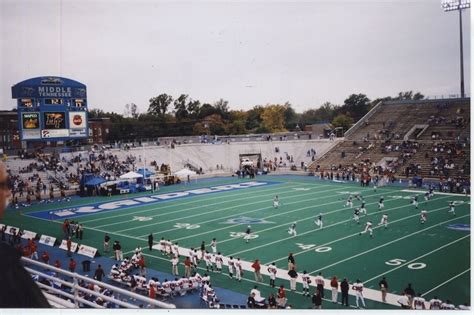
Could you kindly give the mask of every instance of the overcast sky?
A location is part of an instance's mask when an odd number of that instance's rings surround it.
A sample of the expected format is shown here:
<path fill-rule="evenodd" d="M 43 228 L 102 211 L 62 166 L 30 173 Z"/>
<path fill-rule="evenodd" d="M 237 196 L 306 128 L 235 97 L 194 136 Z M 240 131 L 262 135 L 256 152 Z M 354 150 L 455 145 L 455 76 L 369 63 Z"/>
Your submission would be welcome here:
<path fill-rule="evenodd" d="M 136 103 L 141 111 L 146 111 L 150 97 L 166 92 L 176 98 L 182 92 L 199 101 L 212 103 L 221 98 L 228 100 L 232 109 L 249 109 L 258 104 L 290 102 L 297 112 L 318 107 L 326 100 L 340 105 L 350 93 L 366 93 L 371 99 L 395 94 L 403 90 L 421 91 L 425 95 L 459 94 L 459 25 L 457 12 L 444 13 L 438 0 L 414 1 L 318 1 L 294 3 L 289 1 L 189 2 L 137 1 L 0 0 L 0 109 L 10 109 L 17 105 L 11 98 L 11 86 L 28 78 L 47 75 L 64 76 L 87 84 L 89 107 L 122 113 L 126 103 Z M 470 94 L 470 14 L 468 9 L 463 15 L 466 94 Z"/>

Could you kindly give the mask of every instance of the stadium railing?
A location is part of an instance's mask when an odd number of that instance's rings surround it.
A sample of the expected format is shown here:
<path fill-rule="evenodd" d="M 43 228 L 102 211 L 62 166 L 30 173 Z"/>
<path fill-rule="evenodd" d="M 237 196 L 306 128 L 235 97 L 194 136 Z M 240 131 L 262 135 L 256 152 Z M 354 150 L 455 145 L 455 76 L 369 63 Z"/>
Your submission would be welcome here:
<path fill-rule="evenodd" d="M 346 138 L 352 134 L 367 120 L 375 114 L 383 103 L 381 100 L 379 103 L 378 103 L 365 115 L 356 123 L 344 133 L 344 137 Z"/>
<path fill-rule="evenodd" d="M 88 289 L 79 285 L 79 280 L 94 284 L 111 291 L 121 296 L 137 300 L 143 302 L 147 305 L 160 308 L 173 309 L 177 307 L 173 304 L 151 299 L 147 297 L 124 289 L 71 272 L 46 264 L 24 257 L 22 257 L 22 262 L 26 265 L 25 268 L 29 273 L 40 278 L 44 278 L 50 280 L 51 286 L 38 281 L 36 282 L 39 287 L 47 291 L 45 296 L 52 306 L 71 308 L 69 307 L 79 308 L 81 303 L 93 308 L 105 308 L 100 305 L 85 299 L 79 296 L 79 291 L 115 304 L 123 308 L 139 308 L 139 306 L 121 300 L 112 296 L 108 296 L 96 291 Z M 57 275 L 62 275 L 73 279 L 68 281 L 55 276 L 49 275 L 42 271 L 30 267 L 28 266 L 33 265 L 40 268 L 56 272 Z M 53 282 L 59 283 L 72 289 L 72 294 L 57 288 L 53 287 Z M 58 296 L 64 298 L 64 301 L 57 297 Z M 72 302 L 65 300 L 70 299 Z"/>

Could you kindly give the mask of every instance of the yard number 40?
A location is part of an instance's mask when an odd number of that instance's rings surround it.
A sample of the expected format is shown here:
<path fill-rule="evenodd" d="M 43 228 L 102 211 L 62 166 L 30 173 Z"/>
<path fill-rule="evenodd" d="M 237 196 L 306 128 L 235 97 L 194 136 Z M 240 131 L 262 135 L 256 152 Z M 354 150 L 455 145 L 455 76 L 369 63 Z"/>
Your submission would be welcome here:
<path fill-rule="evenodd" d="M 397 266 L 401 265 L 406 262 L 406 260 L 397 258 L 396 258 L 385 262 L 385 264 L 393 266 Z M 426 264 L 424 263 L 419 262 L 415 262 L 408 265 L 406 266 L 410 269 L 416 270 L 418 269 L 422 269 L 426 267 Z"/>

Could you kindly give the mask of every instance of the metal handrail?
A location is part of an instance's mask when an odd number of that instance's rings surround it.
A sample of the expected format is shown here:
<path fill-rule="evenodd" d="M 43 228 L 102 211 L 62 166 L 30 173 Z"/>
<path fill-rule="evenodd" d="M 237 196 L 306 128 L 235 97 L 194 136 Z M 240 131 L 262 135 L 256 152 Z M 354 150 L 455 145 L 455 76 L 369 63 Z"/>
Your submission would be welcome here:
<path fill-rule="evenodd" d="M 46 264 L 24 257 L 20 258 L 25 264 L 29 264 L 53 271 L 63 275 L 71 277 L 73 279 L 74 283 L 69 282 L 46 274 L 40 271 L 27 267 L 24 268 L 31 273 L 37 274 L 45 278 L 50 279 L 76 289 L 75 292 L 80 291 L 97 296 L 127 308 L 138 308 L 138 306 L 109 297 L 102 294 L 77 285 L 77 280 L 82 280 L 102 287 L 118 293 L 124 295 L 160 308 L 173 309 L 177 307 L 173 304 L 155 300 L 147 297 L 100 281 L 65 270 Z M 88 301 L 78 297 L 77 295 L 72 298 L 81 302 Z M 47 286 L 48 290 L 54 288 Z M 98 307 L 100 305 L 93 304 Z"/>

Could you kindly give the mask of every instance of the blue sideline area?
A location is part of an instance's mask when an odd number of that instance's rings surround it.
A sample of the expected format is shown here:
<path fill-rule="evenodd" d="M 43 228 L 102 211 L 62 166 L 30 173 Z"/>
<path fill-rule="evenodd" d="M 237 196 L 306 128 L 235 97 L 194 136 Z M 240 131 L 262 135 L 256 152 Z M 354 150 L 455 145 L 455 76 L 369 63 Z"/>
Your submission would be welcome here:
<path fill-rule="evenodd" d="M 72 257 L 77 263 L 76 271 L 78 274 L 92 278 L 97 267 L 100 263 L 106 275 L 109 273 L 112 266 L 116 261 L 106 256 L 92 258 L 74 253 Z M 62 269 L 68 270 L 70 257 L 68 257 L 66 251 L 56 247 L 47 246 L 36 242 L 38 255 L 41 262 L 41 255 L 43 251 L 47 251 L 50 257 L 49 264 L 54 265 L 55 260 L 60 260 Z M 170 303 L 175 304 L 177 308 L 206 308 L 205 303 L 201 302 L 199 291 L 193 293 L 189 293 L 183 296 L 177 296 L 173 298 L 168 298 L 163 301 Z M 245 305 L 247 300 L 247 296 L 230 290 L 213 286 L 221 305 Z M 171 274 L 154 270 L 146 267 L 146 275 L 147 279 L 154 277 L 158 278 L 160 282 L 166 279 L 170 280 L 175 278 Z M 82 263 L 85 260 L 91 260 L 90 271 L 84 273 Z M 105 277 L 102 281 L 108 284 L 121 287 L 114 282 Z M 140 305 L 141 301 L 134 301 L 130 300 L 129 303 Z M 25 246 L 28 242 L 22 239 L 22 245 Z M 212 283 L 212 274 L 211 276 L 211 285 Z M 147 251 L 148 249 L 143 249 Z"/>

